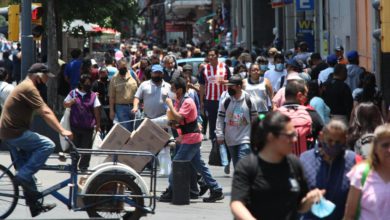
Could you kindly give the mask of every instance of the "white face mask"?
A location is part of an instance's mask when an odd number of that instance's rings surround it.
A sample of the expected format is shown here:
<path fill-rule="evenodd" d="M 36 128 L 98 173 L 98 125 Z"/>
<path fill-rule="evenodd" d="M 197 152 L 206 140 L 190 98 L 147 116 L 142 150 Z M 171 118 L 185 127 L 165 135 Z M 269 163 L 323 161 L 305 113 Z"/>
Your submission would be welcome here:
<path fill-rule="evenodd" d="M 239 73 L 242 79 L 245 79 L 247 76 L 247 72 L 241 72 Z"/>

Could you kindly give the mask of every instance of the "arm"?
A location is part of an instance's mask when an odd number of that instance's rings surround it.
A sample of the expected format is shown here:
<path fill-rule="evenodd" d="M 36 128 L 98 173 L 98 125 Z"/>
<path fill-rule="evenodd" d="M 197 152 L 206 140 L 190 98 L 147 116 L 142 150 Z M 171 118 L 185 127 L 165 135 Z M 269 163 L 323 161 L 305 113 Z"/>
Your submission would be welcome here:
<path fill-rule="evenodd" d="M 174 116 L 174 119 L 178 122 L 180 122 L 185 119 L 184 118 L 178 111 L 177 112 L 173 105 L 173 103 L 171 99 L 167 97 L 166 100 L 166 102 L 170 111 L 171 111 L 173 116 Z"/>
<path fill-rule="evenodd" d="M 133 103 L 133 107 L 132 112 L 134 113 L 138 112 L 139 108 L 139 104 L 140 102 L 139 98 L 135 97 L 134 98 Z"/>
<path fill-rule="evenodd" d="M 72 132 L 69 131 L 63 128 L 60 124 L 58 120 L 51 109 L 45 104 L 42 107 L 37 110 L 38 112 L 49 126 L 57 132 L 61 134 L 63 136 L 72 136 Z"/>
<path fill-rule="evenodd" d="M 312 190 L 306 194 L 306 195 L 301 201 L 298 211 L 300 213 L 304 213 L 308 212 L 313 204 L 321 200 L 319 199 L 325 194 L 325 190 L 314 189 Z"/>
<path fill-rule="evenodd" d="M 220 144 L 223 144 L 224 142 L 224 133 L 225 123 L 226 111 L 224 105 L 224 101 L 221 101 L 219 104 L 218 113 L 217 117 L 215 133 L 217 138 L 217 142 Z"/>
<path fill-rule="evenodd" d="M 350 186 L 350 187 L 347 199 L 344 217 L 344 220 L 352 220 L 356 219 L 355 217 L 358 206 L 360 199 L 361 191 L 353 186 Z"/>
<path fill-rule="evenodd" d="M 263 80 L 265 80 L 267 92 L 270 98 L 270 100 L 272 100 L 274 95 L 272 85 L 270 81 L 268 81 L 270 80 L 266 78 Z"/>
<path fill-rule="evenodd" d="M 241 201 L 232 201 L 230 205 L 231 210 L 236 220 L 256 220 L 245 206 Z"/>
<path fill-rule="evenodd" d="M 111 120 L 114 120 L 115 114 L 115 90 L 114 79 L 112 79 L 109 84 L 109 116 Z"/>
<path fill-rule="evenodd" d="M 95 108 L 94 109 L 94 114 L 96 121 L 96 131 L 100 131 L 101 123 L 101 108 L 100 106 Z"/>

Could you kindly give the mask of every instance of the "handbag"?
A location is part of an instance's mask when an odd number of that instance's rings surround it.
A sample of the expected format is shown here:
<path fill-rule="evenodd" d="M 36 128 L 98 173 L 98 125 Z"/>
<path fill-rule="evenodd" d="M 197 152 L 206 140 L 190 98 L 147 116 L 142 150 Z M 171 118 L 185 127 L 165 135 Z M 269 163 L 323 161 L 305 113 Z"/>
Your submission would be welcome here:
<path fill-rule="evenodd" d="M 216 140 L 213 140 L 212 142 L 212 146 L 211 151 L 209 157 L 209 165 L 214 166 L 223 166 L 222 164 L 220 150 L 219 151 L 220 146 L 217 144 Z"/>
<path fill-rule="evenodd" d="M 70 130 L 70 108 L 66 108 L 63 116 L 60 121 L 60 124 L 64 129 L 69 130 Z M 60 134 L 59 136 L 60 142 L 61 147 L 64 152 L 70 147 L 70 143 L 64 139 L 66 138 Z"/>
<path fill-rule="evenodd" d="M 98 130 L 97 132 L 95 131 L 93 136 L 93 140 L 92 149 L 100 149 L 103 142 L 101 136 L 101 134 Z"/>

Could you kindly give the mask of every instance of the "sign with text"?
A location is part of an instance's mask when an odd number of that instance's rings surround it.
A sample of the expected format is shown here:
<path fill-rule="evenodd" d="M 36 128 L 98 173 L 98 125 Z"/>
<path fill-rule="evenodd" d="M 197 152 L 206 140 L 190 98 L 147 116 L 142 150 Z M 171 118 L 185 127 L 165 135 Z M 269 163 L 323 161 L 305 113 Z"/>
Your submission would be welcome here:
<path fill-rule="evenodd" d="M 296 36 L 299 42 L 301 41 L 305 41 L 308 45 L 309 51 L 314 51 L 315 47 L 314 36 L 314 21 L 310 20 L 299 20 L 298 19 L 297 24 Z"/>
<path fill-rule="evenodd" d="M 314 10 L 314 0 L 296 0 L 296 10 L 299 11 Z"/>

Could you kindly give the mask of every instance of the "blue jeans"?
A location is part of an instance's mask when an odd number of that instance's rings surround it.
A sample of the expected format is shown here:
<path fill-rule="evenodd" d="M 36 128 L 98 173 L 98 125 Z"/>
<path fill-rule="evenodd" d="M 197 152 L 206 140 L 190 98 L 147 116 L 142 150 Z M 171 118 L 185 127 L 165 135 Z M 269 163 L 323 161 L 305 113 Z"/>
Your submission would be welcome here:
<path fill-rule="evenodd" d="M 229 160 L 228 154 L 228 150 L 225 144 L 221 144 L 219 147 L 219 149 L 221 157 L 221 162 L 222 166 L 228 166 L 230 161 Z"/>
<path fill-rule="evenodd" d="M 126 121 L 134 120 L 134 115 L 131 111 L 133 107 L 133 105 L 131 104 L 116 104 L 115 106 L 116 114 L 118 121 L 121 125 L 131 132 L 132 131 L 134 130 L 134 122 L 120 123 Z"/>
<path fill-rule="evenodd" d="M 204 162 L 201 157 L 200 150 L 201 143 L 197 143 L 195 144 L 181 144 L 179 149 L 176 153 L 173 160 L 186 160 L 190 161 L 192 165 L 195 169 L 197 172 L 201 174 L 204 180 L 210 189 L 211 190 L 215 191 L 222 190 L 221 186 L 219 186 L 215 179 L 212 177 L 209 169 Z M 169 176 L 169 188 L 171 187 L 173 179 L 173 175 L 172 172 Z"/>
<path fill-rule="evenodd" d="M 228 148 L 233 162 L 233 166 L 235 167 L 238 161 L 242 158 L 250 154 L 251 150 L 250 145 L 248 144 L 240 144 L 242 145 L 228 146 Z"/>
<path fill-rule="evenodd" d="M 37 133 L 27 130 L 19 137 L 12 139 L 7 139 L 3 142 L 9 149 L 15 162 L 15 166 L 18 171 L 17 176 L 23 180 L 31 184 L 31 189 L 36 189 L 36 184 L 32 177 L 44 165 L 51 153 L 54 151 L 55 145 L 50 139 Z"/>

